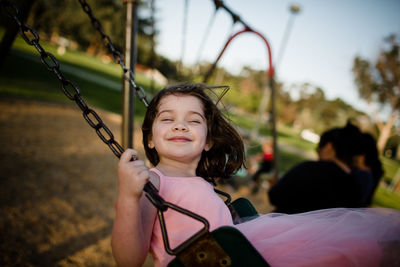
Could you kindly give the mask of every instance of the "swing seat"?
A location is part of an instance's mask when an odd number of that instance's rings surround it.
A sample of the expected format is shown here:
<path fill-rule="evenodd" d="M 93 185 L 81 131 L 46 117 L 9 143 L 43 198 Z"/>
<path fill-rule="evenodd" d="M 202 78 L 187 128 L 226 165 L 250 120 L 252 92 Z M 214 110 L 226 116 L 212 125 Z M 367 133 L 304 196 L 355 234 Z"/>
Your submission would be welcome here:
<path fill-rule="evenodd" d="M 168 265 L 168 267 L 213 266 L 219 266 L 223 267 L 228 266 L 235 267 L 250 266 L 261 267 L 270 266 L 251 244 L 243 234 L 234 227 L 225 226 L 217 229 L 212 232 L 207 234 L 185 249 L 173 260 Z M 230 204 L 233 209 L 240 218 L 259 216 L 257 211 L 248 199 L 244 198 L 238 198 Z"/>
<path fill-rule="evenodd" d="M 226 267 L 224 266 L 239 267 L 249 266 L 256 267 L 265 267 L 270 265 L 265 260 L 240 231 L 235 228 L 226 226 L 217 229 L 210 233 L 211 241 L 209 237 L 202 238 L 182 252 L 184 258 L 186 264 L 182 263 L 178 257 L 182 255 L 179 255 L 168 264 L 168 267 L 178 267 L 205 266 L 209 267 L 216 266 Z M 215 245 L 223 249 L 222 255 L 212 243 L 213 241 L 217 243 Z"/>
<path fill-rule="evenodd" d="M 237 214 L 240 218 L 251 217 L 255 217 L 259 216 L 258 212 L 257 211 L 249 200 L 245 198 L 238 198 L 230 204 L 236 212 Z"/>

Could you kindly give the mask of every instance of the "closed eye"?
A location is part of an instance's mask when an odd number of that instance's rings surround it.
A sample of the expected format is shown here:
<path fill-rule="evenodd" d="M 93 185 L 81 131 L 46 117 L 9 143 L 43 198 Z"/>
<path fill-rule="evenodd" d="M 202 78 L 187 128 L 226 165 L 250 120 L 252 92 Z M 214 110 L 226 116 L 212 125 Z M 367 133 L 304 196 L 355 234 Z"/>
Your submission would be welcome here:
<path fill-rule="evenodd" d="M 187 119 L 189 123 L 197 124 L 201 124 L 204 121 L 202 117 L 196 113 L 192 114 L 190 114 L 192 115 L 187 118 Z"/>

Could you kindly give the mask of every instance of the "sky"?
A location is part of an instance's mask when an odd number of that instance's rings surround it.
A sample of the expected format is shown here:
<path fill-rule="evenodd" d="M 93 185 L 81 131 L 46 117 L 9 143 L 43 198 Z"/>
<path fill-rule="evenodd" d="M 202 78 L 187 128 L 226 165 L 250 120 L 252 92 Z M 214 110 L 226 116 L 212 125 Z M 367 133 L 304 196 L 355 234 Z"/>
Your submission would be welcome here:
<path fill-rule="evenodd" d="M 287 88 L 297 84 L 308 83 L 322 88 L 328 99 L 340 98 L 357 108 L 366 112 L 366 105 L 359 97 L 355 86 L 351 69 L 355 56 L 360 56 L 373 62 L 384 45 L 383 39 L 393 33 L 400 37 L 400 0 L 299 0 L 295 1 L 279 0 L 224 0 L 224 4 L 241 17 L 249 26 L 263 35 L 269 43 L 278 80 L 283 82 Z M 156 51 L 173 60 L 183 59 L 184 64 L 193 65 L 200 61 L 214 62 L 231 34 L 244 28 L 240 23 L 233 25 L 231 17 L 225 10 L 221 9 L 215 14 L 215 6 L 212 0 L 155 0 L 158 35 Z M 252 33 L 245 33 L 234 39 L 229 46 L 218 64 L 234 74 L 238 73 L 244 65 L 260 70 L 269 69 L 267 48 L 263 40 Z M 294 15 L 289 11 L 292 4 L 300 6 L 300 12 Z M 185 1 L 188 3 L 186 28 L 184 26 L 184 13 Z M 284 39 L 285 33 L 289 33 L 286 43 Z M 212 27 L 208 26 L 213 17 Z M 294 97 L 296 92 L 292 91 Z"/>

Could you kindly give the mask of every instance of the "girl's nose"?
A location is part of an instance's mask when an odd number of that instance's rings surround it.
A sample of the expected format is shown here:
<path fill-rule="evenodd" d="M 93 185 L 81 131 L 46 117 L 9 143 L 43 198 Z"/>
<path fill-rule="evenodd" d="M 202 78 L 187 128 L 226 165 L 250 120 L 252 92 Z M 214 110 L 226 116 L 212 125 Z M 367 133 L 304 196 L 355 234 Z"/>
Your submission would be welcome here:
<path fill-rule="evenodd" d="M 186 131 L 188 129 L 186 125 L 184 124 L 186 123 L 178 122 L 174 125 L 173 129 L 177 131 Z"/>

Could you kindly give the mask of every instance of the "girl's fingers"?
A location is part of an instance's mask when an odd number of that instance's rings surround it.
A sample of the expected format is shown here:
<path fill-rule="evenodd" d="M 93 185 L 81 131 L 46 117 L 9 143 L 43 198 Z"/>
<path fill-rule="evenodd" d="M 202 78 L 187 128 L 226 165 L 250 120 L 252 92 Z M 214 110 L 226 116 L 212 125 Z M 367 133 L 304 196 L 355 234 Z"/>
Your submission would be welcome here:
<path fill-rule="evenodd" d="M 136 150 L 132 149 L 126 149 L 122 154 L 120 158 L 121 161 L 126 162 L 132 161 L 133 158 L 135 160 L 138 159 L 138 154 Z"/>
<path fill-rule="evenodd" d="M 149 172 L 147 168 L 142 170 L 138 173 L 138 176 L 146 182 L 148 181 L 150 177 L 149 176 Z"/>

